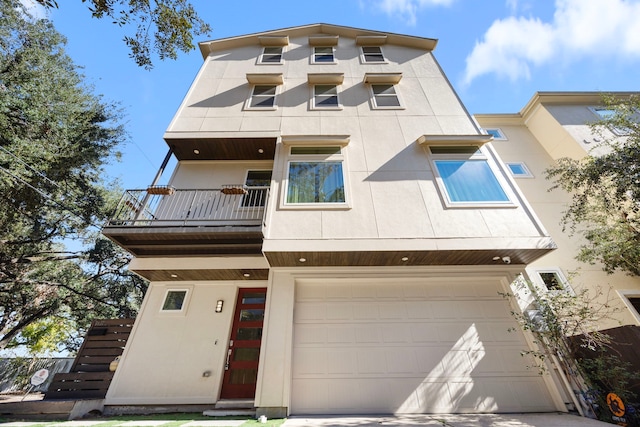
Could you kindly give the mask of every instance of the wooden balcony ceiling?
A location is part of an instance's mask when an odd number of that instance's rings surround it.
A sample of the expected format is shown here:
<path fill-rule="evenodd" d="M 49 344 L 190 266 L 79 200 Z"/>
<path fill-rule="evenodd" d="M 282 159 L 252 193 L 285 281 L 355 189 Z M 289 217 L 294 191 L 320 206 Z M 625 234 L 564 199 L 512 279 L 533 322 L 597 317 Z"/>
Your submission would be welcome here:
<path fill-rule="evenodd" d="M 266 137 L 264 138 L 176 138 L 166 139 L 167 144 L 172 148 L 174 155 L 178 160 L 273 160 L 275 155 L 276 138 L 272 137 Z"/>
<path fill-rule="evenodd" d="M 529 264 L 554 249 L 548 248 L 538 249 L 470 250 L 407 251 L 327 252 L 264 252 L 271 267 L 311 267 L 334 266 L 420 266 L 431 265 L 436 266 L 459 265 L 504 265 L 503 257 L 510 257 L 510 264 Z M 498 256 L 501 259 L 493 259 Z"/>
<path fill-rule="evenodd" d="M 127 227 L 108 226 L 103 229 L 103 234 L 137 257 L 152 256 L 214 255 L 219 254 L 261 254 L 263 236 L 261 226 L 251 227 Z"/>

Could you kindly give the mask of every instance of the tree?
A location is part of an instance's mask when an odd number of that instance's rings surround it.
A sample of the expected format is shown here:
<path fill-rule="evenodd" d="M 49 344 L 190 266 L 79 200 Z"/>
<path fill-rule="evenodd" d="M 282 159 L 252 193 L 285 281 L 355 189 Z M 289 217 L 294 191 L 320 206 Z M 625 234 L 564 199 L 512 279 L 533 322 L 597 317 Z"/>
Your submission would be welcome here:
<path fill-rule="evenodd" d="M 135 36 L 125 36 L 124 41 L 131 51 L 130 55 L 138 65 L 148 69 L 153 67 L 151 56 L 155 53 L 162 60 L 167 58 L 176 59 L 179 51 L 187 52 L 195 48 L 193 40 L 194 36 L 205 35 L 211 31 L 211 27 L 199 17 L 193 6 L 186 0 L 81 0 L 88 3 L 88 8 L 94 18 L 102 19 L 109 18 L 118 26 L 136 25 Z M 35 0 L 40 4 L 48 8 L 58 8 L 57 0 Z"/>
<path fill-rule="evenodd" d="M 116 149 L 127 138 L 120 121 L 122 113 L 117 105 L 105 102 L 82 83 L 82 75 L 64 51 L 65 40 L 47 20 L 32 20 L 18 0 L 0 0 L 3 12 L 0 16 L 0 199 L 0 350 L 10 343 L 28 342 L 29 334 L 19 335 L 27 327 L 47 324 L 44 319 L 53 318 L 83 329 L 94 316 L 132 316 L 144 292 L 145 282 L 125 270 L 129 256 L 105 239 L 96 239 L 99 223 L 105 219 L 109 210 L 115 203 L 113 193 L 105 188 L 103 165 L 117 155 Z M 77 239 L 91 245 L 88 250 L 67 251 L 62 242 L 66 239 Z"/>
<path fill-rule="evenodd" d="M 592 131 L 602 142 L 599 148 L 600 153 L 592 153 L 579 160 L 563 158 L 547 171 L 548 178 L 554 181 L 552 189 L 561 188 L 569 192 L 572 198 L 562 220 L 564 227 L 583 236 L 585 243 L 581 246 L 577 259 L 590 263 L 601 263 L 606 272 L 622 271 L 640 277 L 640 125 L 639 121 L 640 99 L 636 96 L 621 98 L 605 96 L 603 102 L 610 114 L 604 119 L 592 125 Z"/>

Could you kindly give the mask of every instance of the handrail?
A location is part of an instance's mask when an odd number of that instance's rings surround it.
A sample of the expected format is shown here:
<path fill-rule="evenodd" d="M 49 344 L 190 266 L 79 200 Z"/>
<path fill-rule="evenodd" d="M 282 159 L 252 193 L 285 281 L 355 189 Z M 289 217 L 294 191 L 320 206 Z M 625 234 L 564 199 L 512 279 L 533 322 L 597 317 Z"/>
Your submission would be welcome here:
<path fill-rule="evenodd" d="M 182 226 L 261 226 L 266 209 L 265 209 L 269 196 L 269 187 L 247 187 L 240 185 L 227 185 L 220 189 L 174 189 L 169 187 L 171 191 L 157 191 L 153 188 L 126 190 L 121 199 L 112 218 L 107 222 L 106 226 L 128 227 L 153 226 L 171 227 Z"/>

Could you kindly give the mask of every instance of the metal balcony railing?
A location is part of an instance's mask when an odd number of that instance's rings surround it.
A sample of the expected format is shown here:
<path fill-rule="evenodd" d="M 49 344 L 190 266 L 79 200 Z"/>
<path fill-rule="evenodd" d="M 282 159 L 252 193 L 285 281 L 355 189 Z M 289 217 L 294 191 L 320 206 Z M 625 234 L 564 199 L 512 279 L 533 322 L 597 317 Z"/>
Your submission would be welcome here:
<path fill-rule="evenodd" d="M 150 187 L 145 190 L 126 190 L 112 218 L 105 227 L 173 227 L 196 226 L 262 226 L 266 204 L 268 200 L 269 188 L 257 187 L 245 187 L 241 185 L 226 185 L 221 189 L 176 189 L 165 186 Z"/>

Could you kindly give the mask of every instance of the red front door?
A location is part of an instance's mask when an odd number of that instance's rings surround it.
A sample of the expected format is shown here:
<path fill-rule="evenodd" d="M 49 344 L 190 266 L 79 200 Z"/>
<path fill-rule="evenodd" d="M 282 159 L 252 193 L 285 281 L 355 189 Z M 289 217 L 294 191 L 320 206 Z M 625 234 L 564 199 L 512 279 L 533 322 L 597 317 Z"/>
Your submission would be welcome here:
<path fill-rule="evenodd" d="M 255 398 L 256 384 L 266 298 L 266 288 L 240 288 L 234 315 L 234 320 L 229 345 L 221 394 L 221 398 L 227 399 L 234 398 Z"/>

